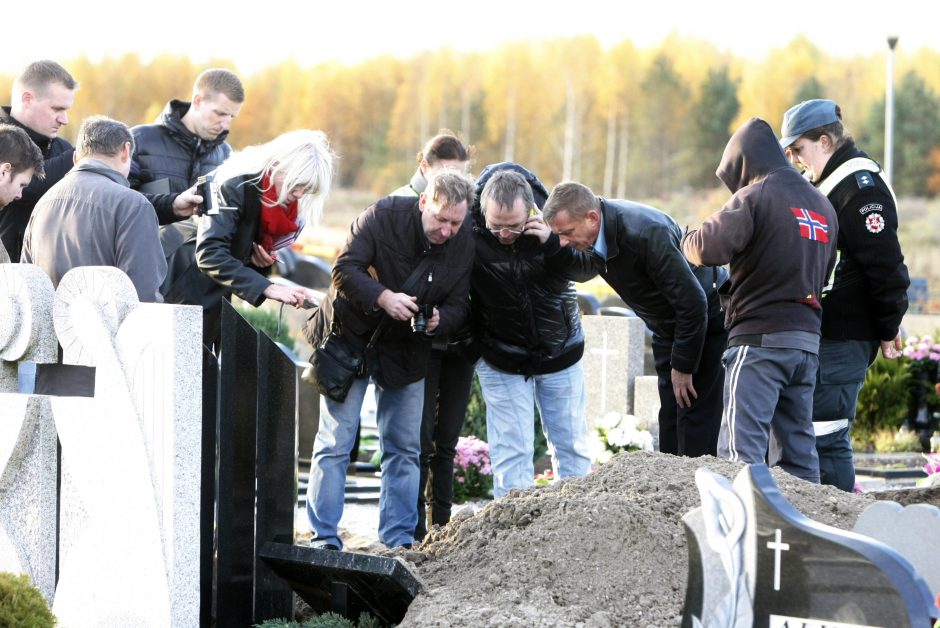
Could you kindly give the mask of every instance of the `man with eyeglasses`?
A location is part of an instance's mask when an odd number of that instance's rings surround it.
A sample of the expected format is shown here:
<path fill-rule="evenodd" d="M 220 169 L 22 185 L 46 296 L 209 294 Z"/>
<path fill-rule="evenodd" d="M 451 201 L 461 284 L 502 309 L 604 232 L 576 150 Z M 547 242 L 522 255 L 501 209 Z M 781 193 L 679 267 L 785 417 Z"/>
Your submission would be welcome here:
<path fill-rule="evenodd" d="M 477 182 L 478 203 L 473 208 L 475 258 L 471 281 L 471 316 L 481 358 L 475 366 L 486 404 L 487 431 L 494 482 L 494 497 L 500 497 L 513 488 L 527 488 L 534 483 L 534 406 L 538 409 L 548 443 L 556 478 L 583 476 L 590 470 L 587 427 L 584 418 L 585 396 L 581 363 L 584 347 L 584 336 L 573 281 L 585 281 L 599 272 L 590 256 L 563 247 L 542 219 L 539 208 L 548 193 L 535 175 L 517 164 L 504 163 L 486 167 Z"/>

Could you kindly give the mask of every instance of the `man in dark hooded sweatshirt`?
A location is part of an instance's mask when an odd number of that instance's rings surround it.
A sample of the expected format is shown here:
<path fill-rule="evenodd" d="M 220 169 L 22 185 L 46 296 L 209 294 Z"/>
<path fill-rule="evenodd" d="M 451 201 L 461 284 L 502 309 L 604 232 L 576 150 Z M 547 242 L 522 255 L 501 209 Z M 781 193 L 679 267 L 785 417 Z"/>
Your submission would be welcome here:
<path fill-rule="evenodd" d="M 683 239 L 682 249 L 689 262 L 699 265 L 730 264 L 730 280 L 720 288 L 730 337 L 723 358 L 725 369 L 724 408 L 718 446 L 719 458 L 761 464 L 767 456 L 771 429 L 777 443 L 770 460 L 797 477 L 818 483 L 820 475 L 812 421 L 812 405 L 820 339 L 821 317 L 820 295 L 836 260 L 837 216 L 829 200 L 791 167 L 769 124 L 753 117 L 736 131 L 726 147 L 716 174 L 734 194 L 724 207 Z"/>

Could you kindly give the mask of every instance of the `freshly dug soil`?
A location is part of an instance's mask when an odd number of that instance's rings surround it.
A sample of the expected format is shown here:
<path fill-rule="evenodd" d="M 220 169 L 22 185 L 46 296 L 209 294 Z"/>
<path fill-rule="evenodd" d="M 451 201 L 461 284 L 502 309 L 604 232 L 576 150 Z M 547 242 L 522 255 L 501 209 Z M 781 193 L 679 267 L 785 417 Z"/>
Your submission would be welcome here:
<path fill-rule="evenodd" d="M 685 594 L 688 556 L 681 516 L 701 504 L 693 473 L 702 465 L 733 480 L 743 465 L 714 458 L 683 458 L 666 454 L 637 452 L 619 455 L 589 476 L 525 491 L 514 491 L 475 514 L 458 515 L 448 526 L 434 529 L 420 547 L 396 554 L 415 564 L 427 590 L 415 599 L 400 626 L 579 626 L 597 628 L 608 626 L 657 627 L 678 626 Z M 832 487 L 809 484 L 775 468 L 772 475 L 783 493 L 796 509 L 813 520 L 847 530 L 875 497 L 845 493 Z"/>

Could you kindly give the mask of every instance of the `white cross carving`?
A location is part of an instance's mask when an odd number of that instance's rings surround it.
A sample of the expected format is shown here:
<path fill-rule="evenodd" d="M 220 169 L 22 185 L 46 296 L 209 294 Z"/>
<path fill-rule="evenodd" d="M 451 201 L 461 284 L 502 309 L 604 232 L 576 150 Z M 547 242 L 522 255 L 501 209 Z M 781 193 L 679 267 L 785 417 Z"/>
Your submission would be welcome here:
<path fill-rule="evenodd" d="M 602 349 L 591 349 L 589 353 L 602 356 L 601 396 L 601 412 L 603 414 L 607 410 L 606 401 L 607 366 L 607 356 L 619 354 L 619 351 L 607 348 L 608 342 L 608 332 L 604 329 L 602 337 Z"/>
<path fill-rule="evenodd" d="M 767 548 L 774 550 L 775 557 L 774 572 L 774 591 L 780 591 L 780 565 L 781 551 L 786 551 L 790 549 L 790 545 L 786 543 L 781 543 L 782 532 L 779 528 L 775 530 L 775 542 L 767 542 Z"/>

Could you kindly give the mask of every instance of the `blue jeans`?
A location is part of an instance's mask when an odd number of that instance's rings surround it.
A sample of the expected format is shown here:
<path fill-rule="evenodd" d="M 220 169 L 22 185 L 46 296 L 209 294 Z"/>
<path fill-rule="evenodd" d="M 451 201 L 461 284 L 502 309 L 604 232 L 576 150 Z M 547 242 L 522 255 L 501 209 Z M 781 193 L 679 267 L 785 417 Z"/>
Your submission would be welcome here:
<path fill-rule="evenodd" d="M 384 389 L 376 384 L 376 415 L 380 447 L 382 451 L 379 523 L 379 540 L 390 548 L 412 543 L 417 519 L 421 417 L 424 400 L 424 379 L 397 389 Z M 319 429 L 315 440 L 306 500 L 308 517 L 314 534 L 313 545 L 331 544 L 342 548 L 337 528 L 343 512 L 346 472 L 355 438 L 363 400 L 369 382 L 368 378 L 356 378 L 345 400 L 342 404 L 321 396 Z"/>
<path fill-rule="evenodd" d="M 850 428 L 847 427 L 832 433 L 816 437 L 816 447 L 819 459 L 820 473 L 820 483 L 834 486 L 846 492 L 853 492 L 855 484 L 854 455 L 851 445 Z"/>
<path fill-rule="evenodd" d="M 481 358 L 476 367 L 486 406 L 487 434 L 494 479 L 494 497 L 501 497 L 514 488 L 526 488 L 534 485 L 534 418 L 533 403 L 537 404 L 552 461 L 553 471 L 558 478 L 582 476 L 590 471 L 591 462 L 588 452 L 588 429 L 584 418 L 585 398 L 583 372 L 580 362 L 559 372 L 527 377 L 497 370 Z"/>

